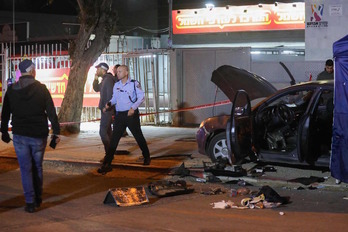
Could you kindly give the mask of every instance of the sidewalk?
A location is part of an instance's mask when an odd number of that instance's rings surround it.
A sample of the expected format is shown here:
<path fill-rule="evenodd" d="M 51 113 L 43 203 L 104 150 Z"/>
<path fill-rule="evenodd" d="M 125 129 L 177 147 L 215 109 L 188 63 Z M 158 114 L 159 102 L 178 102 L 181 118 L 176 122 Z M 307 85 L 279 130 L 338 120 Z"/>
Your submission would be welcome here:
<path fill-rule="evenodd" d="M 122 151 L 129 152 L 129 154 L 117 154 L 114 159 L 112 165 L 137 169 L 153 169 L 170 170 L 180 166 L 183 162 L 186 168 L 203 168 L 203 162 L 211 162 L 208 157 L 198 153 L 195 138 L 195 134 L 198 128 L 189 128 L 142 126 L 143 132 L 148 144 L 152 159 L 150 166 L 142 166 L 142 158 L 141 151 L 132 135 L 122 138 L 117 150 Z M 99 122 L 91 122 L 81 124 L 81 131 L 78 135 L 61 136 L 61 141 L 55 150 L 47 146 L 44 161 L 67 163 L 76 163 L 93 165 L 97 168 L 100 164 L 99 160 L 104 157 L 104 149 L 99 136 Z M 258 185 L 272 184 L 272 185 L 293 187 L 301 185 L 298 183 L 291 183 L 287 180 L 304 177 L 304 178 L 312 176 L 325 178 L 325 182 L 319 183 L 319 187 L 347 188 L 347 184 L 343 183 L 339 185 L 335 184 L 335 179 L 330 176 L 330 172 L 323 172 L 319 170 L 312 170 L 275 166 L 276 172 L 266 172 L 263 176 L 257 177 L 245 177 L 241 178 L 219 177 L 222 181 L 227 181 L 235 179 L 241 179 L 251 183 L 258 183 Z M 0 157 L 15 158 L 15 154 L 12 143 L 7 144 L 0 142 Z M 257 164 L 249 163 L 242 166 L 244 169 L 249 170 Z"/>

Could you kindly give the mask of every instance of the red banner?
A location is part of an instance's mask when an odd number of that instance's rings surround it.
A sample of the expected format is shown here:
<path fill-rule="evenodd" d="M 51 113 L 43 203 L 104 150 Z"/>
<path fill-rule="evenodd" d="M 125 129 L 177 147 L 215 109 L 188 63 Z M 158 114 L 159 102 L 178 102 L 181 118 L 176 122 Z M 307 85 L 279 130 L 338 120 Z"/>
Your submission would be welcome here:
<path fill-rule="evenodd" d="M 209 33 L 228 32 L 256 31 L 271 30 L 288 30 L 305 29 L 305 4 L 298 2 L 296 3 L 290 3 L 266 4 L 250 6 L 235 6 L 217 7 L 209 9 L 202 9 L 176 10 L 172 11 L 173 34 Z"/>
<path fill-rule="evenodd" d="M 56 107 L 60 107 L 65 94 L 66 89 L 68 81 L 68 78 L 70 70 L 69 68 L 63 68 L 59 69 L 36 69 L 36 79 L 42 83 L 46 85 L 53 99 L 54 103 Z M 95 68 L 93 67 L 89 70 L 88 76 L 84 90 L 84 94 L 83 105 L 85 107 L 97 107 L 99 102 L 100 95 L 94 91 L 92 85 L 94 78 Z"/>

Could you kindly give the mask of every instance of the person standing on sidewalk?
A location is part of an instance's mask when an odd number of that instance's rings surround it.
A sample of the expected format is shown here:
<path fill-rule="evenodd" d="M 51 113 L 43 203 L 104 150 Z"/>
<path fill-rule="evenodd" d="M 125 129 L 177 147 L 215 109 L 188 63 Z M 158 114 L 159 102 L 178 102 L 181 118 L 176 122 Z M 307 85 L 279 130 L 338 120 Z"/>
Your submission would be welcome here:
<path fill-rule="evenodd" d="M 52 98 L 46 86 L 35 79 L 36 74 L 35 65 L 31 60 L 23 60 L 19 65 L 21 76 L 18 81 L 10 86 L 7 90 L 4 99 L 1 116 L 1 125 L 2 141 L 9 143 L 11 139 L 8 132 L 8 123 L 12 114 L 12 123 L 13 143 L 19 164 L 22 182 L 26 204 L 25 211 L 31 213 L 35 212 L 35 208 L 39 208 L 42 202 L 43 180 L 43 159 L 49 133 L 47 116 L 51 123 L 53 132 L 52 139 L 50 146 L 54 147 L 60 140 L 59 136 L 60 132 L 60 128 L 56 112 Z"/>
<path fill-rule="evenodd" d="M 111 163 L 112 161 L 119 142 L 125 129 L 128 127 L 135 138 L 137 143 L 142 151 L 144 159 L 143 165 L 149 165 L 151 161 L 150 154 L 147 144 L 142 132 L 140 122 L 139 112 L 138 108 L 144 100 L 144 93 L 140 86 L 140 82 L 131 79 L 128 75 L 129 71 L 127 66 L 121 65 L 117 70 L 117 77 L 119 81 L 114 85 L 112 98 L 105 106 L 104 111 L 109 111 L 114 105 L 116 110 L 114 123 L 113 126 L 113 133 L 110 147 L 104 159 L 103 165 L 98 169 L 98 173 L 105 174 L 112 170 Z"/>
<path fill-rule="evenodd" d="M 112 110 L 105 112 L 102 110 L 107 102 L 111 99 L 112 95 L 113 87 L 117 80 L 118 79 L 108 72 L 109 66 L 105 63 L 99 63 L 95 68 L 97 69 L 93 83 L 93 88 L 95 92 L 100 92 L 100 99 L 98 107 L 101 111 L 101 116 L 99 134 L 101 138 L 104 147 L 105 155 L 109 148 L 112 135 L 112 127 L 111 127 L 114 110 Z M 99 77 L 103 78 L 99 84 Z M 103 159 L 100 161 L 103 162 Z"/>

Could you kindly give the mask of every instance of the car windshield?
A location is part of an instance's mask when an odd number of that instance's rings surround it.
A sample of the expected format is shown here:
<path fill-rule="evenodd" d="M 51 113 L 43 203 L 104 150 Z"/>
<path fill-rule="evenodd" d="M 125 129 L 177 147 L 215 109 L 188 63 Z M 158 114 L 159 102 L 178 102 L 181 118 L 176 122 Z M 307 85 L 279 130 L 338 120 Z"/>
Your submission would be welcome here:
<path fill-rule="evenodd" d="M 312 90 L 297 90 L 299 91 L 295 91 L 282 96 L 276 99 L 268 105 L 271 106 L 272 106 L 280 104 L 285 104 L 289 107 L 306 107 L 308 104 L 312 96 L 314 91 Z"/>

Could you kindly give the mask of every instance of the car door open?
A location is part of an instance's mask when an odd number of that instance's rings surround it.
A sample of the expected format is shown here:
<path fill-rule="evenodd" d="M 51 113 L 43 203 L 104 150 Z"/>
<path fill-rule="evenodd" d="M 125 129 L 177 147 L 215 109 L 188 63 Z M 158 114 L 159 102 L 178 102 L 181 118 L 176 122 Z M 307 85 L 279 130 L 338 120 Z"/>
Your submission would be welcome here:
<path fill-rule="evenodd" d="M 226 132 L 227 144 L 230 157 L 230 162 L 233 164 L 238 164 L 248 155 L 253 154 L 252 147 L 252 128 L 251 109 L 251 105 L 249 97 L 247 92 L 243 90 L 238 90 L 235 95 L 231 111 L 231 116 L 227 126 Z"/>

